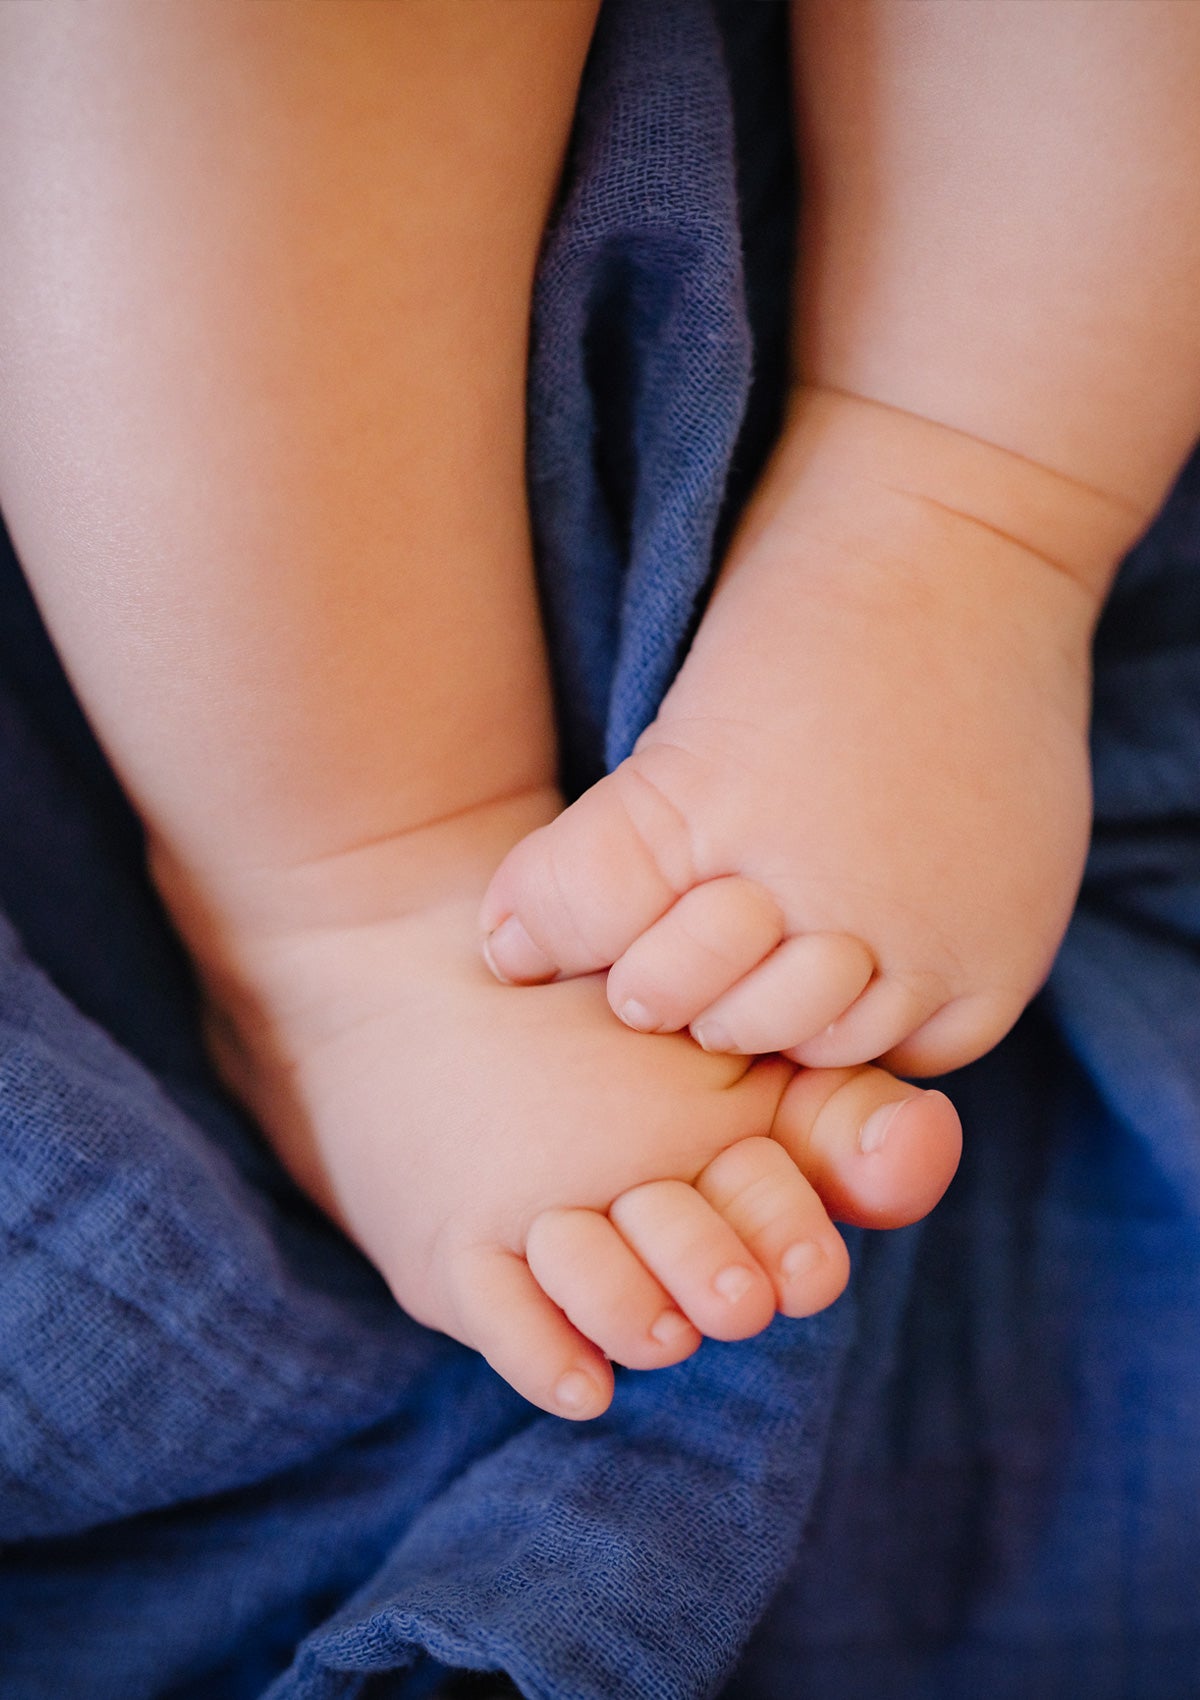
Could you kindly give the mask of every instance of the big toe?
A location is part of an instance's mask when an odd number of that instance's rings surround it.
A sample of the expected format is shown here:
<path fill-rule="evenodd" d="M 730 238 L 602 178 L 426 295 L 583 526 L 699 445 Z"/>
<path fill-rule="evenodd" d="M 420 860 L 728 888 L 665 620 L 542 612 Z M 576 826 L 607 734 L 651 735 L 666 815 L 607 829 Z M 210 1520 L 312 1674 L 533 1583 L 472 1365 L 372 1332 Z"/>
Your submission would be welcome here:
<path fill-rule="evenodd" d="M 840 1069 L 801 1069 L 785 1091 L 771 1132 L 807 1177 L 835 1221 L 873 1228 L 899 1227 L 919 1220 L 935 1206 L 952 1180 L 961 1156 L 962 1128 L 953 1105 L 943 1093 L 906 1084 L 880 1068 L 863 1066 Z"/>
<path fill-rule="evenodd" d="M 606 969 L 694 883 L 686 826 L 674 807 L 628 762 L 594 786 L 552 822 L 529 835 L 509 852 L 491 880 L 480 911 L 485 957 L 495 977 L 511 983 L 528 984 Z"/>

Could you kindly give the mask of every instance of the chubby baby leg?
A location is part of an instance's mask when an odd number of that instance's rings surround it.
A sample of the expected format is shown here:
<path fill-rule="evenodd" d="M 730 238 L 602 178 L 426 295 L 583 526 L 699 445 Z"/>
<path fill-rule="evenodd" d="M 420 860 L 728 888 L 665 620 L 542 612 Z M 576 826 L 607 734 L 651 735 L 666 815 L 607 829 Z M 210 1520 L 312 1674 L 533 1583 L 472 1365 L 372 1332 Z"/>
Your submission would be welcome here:
<path fill-rule="evenodd" d="M 674 687 L 629 760 L 499 870 L 481 914 L 493 969 L 516 982 L 609 968 L 610 1001 L 625 1022 L 647 1030 L 689 1027 L 705 1046 L 739 1053 L 781 1048 L 804 1063 L 849 1064 L 879 1055 L 906 1072 L 938 1072 L 973 1059 L 1002 1036 L 1043 980 L 1068 918 L 1082 869 L 1090 812 L 1087 742 L 1091 631 L 1119 559 L 1147 522 L 1200 430 L 1200 206 L 1194 192 L 1200 145 L 1194 86 L 1200 59 L 1200 12 L 1180 6 L 955 4 L 955 0 L 795 0 L 795 105 L 802 186 L 791 400 L 783 432 Z"/>
<path fill-rule="evenodd" d="M 12 261 L 0 280 L 0 340 L 8 404 L 0 415 L 0 479 L 17 547 L 70 673 L 146 828 L 150 868 L 200 977 L 213 1058 L 303 1187 L 355 1237 L 414 1315 L 479 1347 L 533 1400 L 580 1417 L 609 1399 L 609 1356 L 646 1367 L 686 1356 L 704 1332 L 730 1340 L 831 1302 L 846 1277 L 845 1252 L 824 1201 L 855 1220 L 902 1220 L 932 1203 L 954 1169 L 958 1126 L 945 1104 L 876 1074 L 793 1095 L 793 1071 L 632 1034 L 612 1017 L 597 979 L 517 993 L 498 988 L 478 963 L 470 925 L 490 872 L 519 838 L 554 817 L 552 726 L 524 503 L 522 413 L 530 283 L 593 18 L 590 5 L 246 7 L 217 0 L 157 10 L 116 1 L 99 11 L 14 5 L 0 15 L 0 184 Z M 879 1108 L 906 1101 L 878 1148 Z"/>

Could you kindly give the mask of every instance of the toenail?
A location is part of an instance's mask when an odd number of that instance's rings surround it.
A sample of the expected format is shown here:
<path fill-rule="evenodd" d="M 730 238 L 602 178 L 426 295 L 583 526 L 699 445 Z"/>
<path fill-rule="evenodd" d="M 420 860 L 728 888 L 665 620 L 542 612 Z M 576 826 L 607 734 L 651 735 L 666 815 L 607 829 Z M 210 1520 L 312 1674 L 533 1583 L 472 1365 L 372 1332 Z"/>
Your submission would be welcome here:
<path fill-rule="evenodd" d="M 629 1027 L 641 1032 L 651 1032 L 658 1026 L 658 1022 L 647 1007 L 636 1000 L 628 1000 L 621 1007 L 618 1013 L 621 1021 Z"/>
<path fill-rule="evenodd" d="M 824 1260 L 824 1253 L 819 1244 L 811 1240 L 795 1243 L 784 1252 L 780 1260 L 780 1266 L 783 1276 L 790 1281 L 808 1273 Z"/>
<path fill-rule="evenodd" d="M 484 939 L 482 948 L 485 959 L 494 977 L 506 983 L 538 982 L 553 979 L 557 967 L 533 941 L 517 917 L 511 915 Z"/>
<path fill-rule="evenodd" d="M 576 1370 L 568 1372 L 560 1378 L 555 1388 L 555 1399 L 560 1408 L 575 1412 L 583 1410 L 593 1403 L 595 1391 L 593 1382 L 584 1372 Z"/>
<path fill-rule="evenodd" d="M 668 1347 L 674 1347 L 693 1335 L 692 1325 L 679 1311 L 669 1310 L 662 1313 L 650 1327 L 649 1334 L 659 1343 Z"/>
<path fill-rule="evenodd" d="M 719 1022 L 703 1022 L 691 1027 L 692 1036 L 702 1049 L 709 1052 L 729 1052 L 737 1050 L 727 1030 Z"/>
<path fill-rule="evenodd" d="M 729 1303 L 736 1303 L 754 1286 L 754 1278 L 750 1271 L 743 1266 L 730 1266 L 717 1274 L 712 1283 L 715 1290 Z"/>
<path fill-rule="evenodd" d="M 894 1120 L 912 1099 L 905 1099 L 882 1106 L 874 1111 L 863 1124 L 860 1130 L 858 1143 L 861 1152 L 868 1155 L 881 1149 Z"/>

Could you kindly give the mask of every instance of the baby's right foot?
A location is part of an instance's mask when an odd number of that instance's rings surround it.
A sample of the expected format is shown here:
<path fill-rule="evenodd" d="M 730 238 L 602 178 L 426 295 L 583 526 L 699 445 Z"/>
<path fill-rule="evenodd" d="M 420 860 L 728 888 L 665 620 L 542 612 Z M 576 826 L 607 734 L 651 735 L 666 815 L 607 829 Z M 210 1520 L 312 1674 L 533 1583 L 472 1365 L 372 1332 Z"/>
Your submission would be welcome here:
<path fill-rule="evenodd" d="M 599 977 L 516 992 L 496 985 L 476 960 L 473 917 L 491 866 L 554 806 L 541 798 L 481 809 L 244 894 L 236 940 L 216 937 L 175 893 L 174 905 L 212 994 L 211 1047 L 226 1080 L 256 1115 L 296 1179 L 364 1249 L 410 1314 L 479 1350 L 529 1400 L 564 1417 L 593 1417 L 610 1402 L 613 1360 L 638 1369 L 666 1366 L 691 1354 L 703 1334 L 730 1341 L 758 1332 L 776 1312 L 805 1316 L 833 1302 L 847 1280 L 847 1253 L 822 1198 L 845 1219 L 882 1225 L 915 1219 L 936 1202 L 958 1162 L 959 1124 L 946 1099 L 901 1084 L 876 1069 L 799 1074 L 786 1063 L 706 1055 L 689 1040 L 631 1034 L 611 1015 Z"/>

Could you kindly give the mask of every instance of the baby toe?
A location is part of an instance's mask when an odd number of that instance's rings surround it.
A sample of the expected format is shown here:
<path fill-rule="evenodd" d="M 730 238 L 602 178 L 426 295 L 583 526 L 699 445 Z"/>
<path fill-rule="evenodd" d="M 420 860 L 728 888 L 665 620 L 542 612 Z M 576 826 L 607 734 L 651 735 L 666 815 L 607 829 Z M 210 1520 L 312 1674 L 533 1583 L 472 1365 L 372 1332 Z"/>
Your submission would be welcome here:
<path fill-rule="evenodd" d="M 928 1076 L 947 1073 L 977 1060 L 1000 1042 L 1018 1019 L 1027 1000 L 1027 995 L 1017 993 L 1006 996 L 998 994 L 967 995 L 952 1000 L 882 1057 L 888 1068 L 907 1075 Z"/>
<path fill-rule="evenodd" d="M 950 1000 L 951 992 L 939 975 L 925 974 L 908 976 L 882 974 L 875 977 L 858 998 L 823 1030 L 803 1042 L 783 1048 L 789 1059 L 809 1068 L 838 1068 L 874 1062 L 902 1043 Z"/>
<path fill-rule="evenodd" d="M 609 972 L 608 997 L 613 1010 L 627 1025 L 642 1031 L 677 1031 L 770 954 L 783 935 L 783 919 L 777 903 L 760 885 L 734 875 L 702 883 L 684 894 L 655 924 L 635 940 Z"/>
<path fill-rule="evenodd" d="M 548 1413 L 572 1420 L 584 1420 L 600 1415 L 612 1401 L 613 1373 L 602 1352 L 570 1323 L 537 1283 L 525 1259 L 500 1246 L 476 1248 L 461 1257 L 454 1279 L 455 1336 L 481 1353 L 491 1365 L 521 1396 Z"/>
<path fill-rule="evenodd" d="M 952 1179 L 961 1155 L 962 1129 L 952 1103 L 941 1092 L 924 1090 L 900 1081 L 880 1068 L 867 1067 L 801 1070 L 784 1091 L 771 1135 L 790 1155 L 836 1221 L 874 1228 L 891 1228 L 917 1221 L 937 1204 Z"/>
<path fill-rule="evenodd" d="M 643 779 L 627 765 L 599 782 L 549 824 L 528 835 L 508 853 L 489 884 L 479 913 L 485 959 L 497 979 L 522 984 L 606 969 L 694 883 L 686 826 L 677 812 Z"/>
<path fill-rule="evenodd" d="M 693 1187 L 683 1181 L 665 1180 L 645 1184 L 629 1190 L 614 1202 L 608 1214 L 621 1235 L 701 1334 L 720 1340 L 743 1339 L 759 1332 L 768 1324 L 776 1308 L 772 1282 L 731 1227 Z"/>
<path fill-rule="evenodd" d="M 691 1355 L 700 1343 L 700 1335 L 605 1216 L 583 1208 L 544 1211 L 533 1223 L 527 1236 L 526 1257 L 530 1268 L 543 1291 L 557 1304 L 573 1325 L 612 1360 L 632 1369 L 652 1369 L 674 1364 Z"/>
<path fill-rule="evenodd" d="M 856 1001 L 872 979 L 875 967 L 871 953 L 861 941 L 847 935 L 814 933 L 788 938 L 747 976 L 691 1019 L 692 1035 L 705 1050 L 757 1054 L 790 1049 L 823 1032 Z"/>
<path fill-rule="evenodd" d="M 819 1197 L 783 1147 L 771 1139 L 757 1137 L 745 1139 L 721 1152 L 696 1180 L 696 1191 L 712 1205 L 773 1281 L 778 1310 L 791 1317 L 809 1316 L 827 1307 L 842 1293 L 849 1275 L 849 1254 Z"/>

